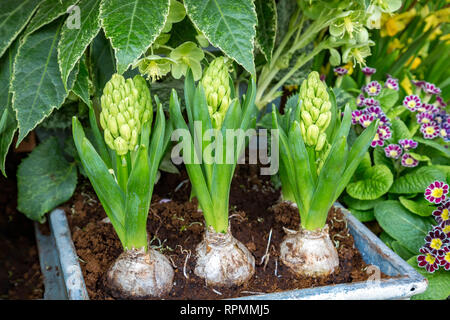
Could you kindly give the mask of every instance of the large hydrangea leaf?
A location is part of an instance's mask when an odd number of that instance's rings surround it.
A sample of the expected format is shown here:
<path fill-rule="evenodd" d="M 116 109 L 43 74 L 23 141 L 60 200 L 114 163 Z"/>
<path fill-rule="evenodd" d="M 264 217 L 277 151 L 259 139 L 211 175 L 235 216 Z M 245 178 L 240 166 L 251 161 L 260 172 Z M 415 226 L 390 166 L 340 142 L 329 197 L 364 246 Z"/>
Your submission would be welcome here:
<path fill-rule="evenodd" d="M 276 37 L 277 25 L 277 13 L 275 0 L 256 0 L 255 3 L 256 10 L 258 22 L 256 32 L 256 41 L 257 45 L 269 63 L 271 60 Z"/>

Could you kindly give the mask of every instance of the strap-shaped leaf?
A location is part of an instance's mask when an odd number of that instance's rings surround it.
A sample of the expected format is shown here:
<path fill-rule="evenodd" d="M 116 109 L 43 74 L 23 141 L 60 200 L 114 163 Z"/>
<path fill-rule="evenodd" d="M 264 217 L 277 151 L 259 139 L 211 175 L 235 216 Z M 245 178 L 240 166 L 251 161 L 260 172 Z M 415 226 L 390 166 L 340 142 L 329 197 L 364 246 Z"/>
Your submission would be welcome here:
<path fill-rule="evenodd" d="M 84 169 L 105 211 L 110 219 L 119 238 L 124 245 L 125 241 L 125 196 L 112 175 L 85 135 L 81 124 L 76 117 L 73 117 L 72 124 L 72 129 L 74 142 L 82 163 Z"/>
<path fill-rule="evenodd" d="M 253 57 L 254 40 L 256 35 L 256 29 L 257 19 L 254 5 L 252 0 L 207 0 L 203 1 L 193 0 L 185 0 L 184 3 L 188 15 L 195 25 L 215 47 L 220 48 L 223 52 L 245 68 L 249 72 L 255 74 L 255 69 Z"/>
<path fill-rule="evenodd" d="M 255 0 L 255 4 L 258 22 L 256 32 L 256 41 L 257 45 L 269 63 L 271 60 L 276 37 L 277 25 L 277 13 L 275 0 Z"/>
<path fill-rule="evenodd" d="M 150 176 L 150 169 L 148 159 L 148 150 L 142 144 L 138 150 L 136 159 L 133 164 L 133 168 L 129 176 L 127 186 L 125 210 L 126 214 L 125 222 L 126 238 L 125 248 L 129 249 L 134 248 L 147 248 L 147 234 L 146 227 L 151 197 L 150 189 L 151 185 Z"/>
<path fill-rule="evenodd" d="M 102 0 L 100 13 L 102 26 L 105 32 L 106 37 L 110 39 L 115 52 L 117 64 L 117 72 L 121 74 L 147 50 L 160 33 L 164 26 L 169 12 L 169 0 Z"/>
<path fill-rule="evenodd" d="M 77 4 L 80 0 L 43 0 L 39 5 L 39 7 L 36 13 L 32 18 L 27 26 L 25 30 L 25 34 L 29 34 L 46 25 L 52 22 L 61 16 L 67 13 L 70 6 Z"/>
<path fill-rule="evenodd" d="M 17 36 L 21 32 L 37 9 L 41 0 L 25 0 L 21 1 L 13 0 L 2 0 L 1 4 L 0 19 L 0 57 L 2 56 Z"/>
<path fill-rule="evenodd" d="M 155 119 L 155 123 L 152 134 L 150 144 L 149 150 L 150 156 L 149 155 L 150 177 L 150 184 L 151 186 L 150 191 L 150 195 L 152 194 L 157 172 L 164 154 L 166 140 L 167 138 L 166 134 L 167 129 L 166 122 L 163 110 L 161 103 L 157 103 L 157 114 Z"/>
<path fill-rule="evenodd" d="M 24 37 L 21 41 L 14 63 L 14 73 L 12 81 L 13 103 L 13 109 L 15 110 L 18 122 L 19 130 L 17 145 L 23 140 L 25 136 L 49 115 L 56 108 L 61 106 L 68 94 L 63 85 L 57 59 L 57 47 L 62 21 L 58 20 Z M 74 82 L 79 68 L 75 68 L 70 77 L 68 84 L 68 89 L 72 89 Z"/>
<path fill-rule="evenodd" d="M 69 76 L 71 72 L 83 54 L 87 47 L 98 33 L 100 29 L 99 16 L 99 9 L 101 0 L 80 0 L 79 7 L 81 16 L 80 19 L 80 28 L 74 28 L 66 23 L 65 22 L 62 28 L 61 37 L 58 46 L 58 60 L 61 73 L 64 84 L 66 84 Z"/>

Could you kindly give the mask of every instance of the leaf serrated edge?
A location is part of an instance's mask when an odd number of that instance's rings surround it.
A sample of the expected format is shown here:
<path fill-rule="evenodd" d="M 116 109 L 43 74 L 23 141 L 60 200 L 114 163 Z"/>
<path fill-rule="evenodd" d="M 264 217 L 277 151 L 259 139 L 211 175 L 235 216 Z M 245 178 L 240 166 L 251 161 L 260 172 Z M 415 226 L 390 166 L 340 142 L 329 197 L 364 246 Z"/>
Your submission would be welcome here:
<path fill-rule="evenodd" d="M 118 68 L 119 62 L 117 58 L 117 52 L 120 51 L 113 46 L 113 40 L 112 42 L 113 37 L 108 36 L 108 34 L 105 28 L 103 12 L 103 8 L 104 4 L 109 0 L 101 0 L 99 16 L 100 20 L 101 27 L 105 33 L 105 37 L 109 40 L 114 51 L 114 57 L 116 61 L 116 72 L 118 72 Z M 160 28 L 155 34 L 149 45 L 145 48 L 135 60 L 127 65 L 125 71 L 124 69 L 124 73 L 134 62 L 138 60 L 139 57 L 149 49 L 156 39 L 159 36 L 165 25 L 169 14 L 170 4 L 170 0 L 167 0 L 168 5 L 166 11 L 163 15 L 164 19 L 162 24 Z M 134 0 L 137 2 L 140 0 Z"/>
<path fill-rule="evenodd" d="M 267 56 L 262 47 L 258 39 L 257 35 L 255 35 L 255 40 L 256 38 L 255 44 L 256 46 L 261 52 L 264 56 L 266 60 L 266 61 L 270 62 L 270 61 L 272 57 L 273 51 L 276 41 L 277 32 L 278 28 L 278 15 L 275 0 L 267 0 L 273 5 L 274 17 L 275 22 L 274 25 L 274 36 L 272 42 L 272 46 L 270 54 L 270 60 Z M 257 18 L 258 23 L 259 25 L 259 21 Z M 255 12 L 256 10 L 256 5 L 255 7 Z"/>
<path fill-rule="evenodd" d="M 18 110 L 15 106 L 15 102 L 16 92 L 14 89 L 16 66 L 17 60 L 20 54 L 21 49 L 23 46 L 26 40 L 29 36 L 28 34 L 20 38 L 19 43 L 20 41 L 14 61 L 13 66 L 13 71 L 12 76 L 10 82 L 11 83 L 10 88 L 10 92 L 12 95 L 11 102 L 12 108 L 15 113 L 17 124 L 17 130 L 19 130 L 19 136 L 16 143 L 16 147 L 18 147 L 20 143 L 26 136 L 19 138 L 22 130 L 21 131 L 20 123 L 18 119 Z M 44 113 L 42 119 L 37 122 L 33 127 L 28 130 L 27 135 L 33 130 L 49 116 L 55 109 L 61 106 L 50 106 L 51 108 L 47 114 Z M 68 96 L 71 90 L 66 90 L 66 94 L 64 97 L 63 102 Z M 78 74 L 78 70 L 74 75 L 74 82 Z"/>
<path fill-rule="evenodd" d="M 197 24 L 192 20 L 185 2 L 183 2 L 183 3 L 185 7 L 186 13 L 189 17 L 190 20 L 194 25 L 197 29 L 202 31 L 203 35 L 207 38 L 209 42 L 215 46 L 215 47 L 220 49 L 227 57 L 235 61 L 245 69 L 252 74 L 256 74 L 256 70 L 247 70 L 243 64 L 232 57 L 222 49 L 222 47 L 217 44 L 212 42 L 209 35 L 199 28 Z M 256 33 L 256 24 L 257 23 L 253 24 L 254 35 L 251 40 L 252 45 L 253 49 L 255 45 Z M 255 6 L 253 1 L 250 1 L 253 14 L 254 14 L 255 20 L 256 22 L 257 20 L 257 16 Z M 255 69 L 254 60 L 254 53 L 252 48 L 251 53 L 253 69 Z"/>
<path fill-rule="evenodd" d="M 98 19 L 100 15 L 100 9 L 98 14 L 97 21 L 97 31 L 93 33 L 93 35 L 88 42 L 82 51 L 81 55 L 78 58 L 70 67 L 66 76 L 65 78 L 63 72 L 62 67 L 62 63 L 60 59 L 60 48 L 61 50 L 60 44 L 62 41 L 65 35 L 67 30 L 71 30 L 69 29 L 64 29 L 64 24 L 67 22 L 64 22 L 62 27 L 60 38 L 58 42 L 57 49 L 57 58 L 58 64 L 60 71 L 63 84 L 67 91 L 67 81 L 73 69 L 78 62 L 88 46 L 99 32 L 101 28 L 100 22 Z M 102 0 L 94 0 L 99 3 L 98 7 L 100 8 L 100 6 L 102 2 Z M 90 15 L 92 11 L 92 9 L 86 17 L 87 20 Z M 82 28 L 80 27 L 77 34 L 81 33 Z"/>

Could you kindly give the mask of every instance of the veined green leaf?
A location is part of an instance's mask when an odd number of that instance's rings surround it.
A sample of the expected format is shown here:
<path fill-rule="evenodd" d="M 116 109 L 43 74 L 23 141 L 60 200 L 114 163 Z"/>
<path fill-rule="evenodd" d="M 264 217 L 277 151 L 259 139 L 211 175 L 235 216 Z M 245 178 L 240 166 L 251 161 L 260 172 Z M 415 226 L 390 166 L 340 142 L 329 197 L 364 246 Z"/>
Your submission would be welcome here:
<path fill-rule="evenodd" d="M 447 158 L 450 158 L 450 149 L 449 149 L 435 141 L 431 140 L 429 140 L 419 137 L 414 137 L 414 140 L 420 143 L 424 144 L 442 152 Z"/>
<path fill-rule="evenodd" d="M 364 222 L 369 222 L 375 220 L 374 212 L 373 210 L 363 211 L 355 209 L 350 207 L 349 210 L 359 221 Z"/>
<path fill-rule="evenodd" d="M 73 5 L 75 5 L 81 0 L 43 0 L 40 4 L 38 9 L 36 13 L 32 18 L 27 26 L 25 30 L 25 34 L 29 34 L 32 33 L 43 26 L 52 22 L 61 16 L 67 13 L 69 8 Z"/>
<path fill-rule="evenodd" d="M 21 32 L 37 9 L 41 0 L 24 0 L 19 2 L 16 0 L 2 0 L 2 5 L 0 15 L 0 57 L 2 56 L 20 32 Z"/>
<path fill-rule="evenodd" d="M 393 182 L 393 176 L 390 170 L 386 166 L 382 165 L 375 165 L 364 172 L 362 177 L 358 181 L 349 183 L 346 188 L 347 193 L 352 197 L 357 199 L 364 200 L 374 200 L 380 197 L 388 192 Z"/>
<path fill-rule="evenodd" d="M 64 89 L 58 65 L 57 56 L 57 45 L 60 33 L 61 21 L 57 21 L 41 28 L 32 34 L 25 36 L 21 41 L 14 63 L 14 68 L 11 91 L 13 92 L 13 108 L 16 113 L 19 129 L 19 136 L 17 141 L 17 145 L 24 139 L 26 135 L 48 116 L 55 108 L 59 108 L 63 103 L 69 92 Z M 78 67 L 72 74 L 69 81 L 68 89 L 71 89 L 75 80 Z"/>
<path fill-rule="evenodd" d="M 387 158 L 383 148 L 378 147 L 376 148 L 375 148 L 373 152 L 374 164 L 377 165 L 384 165 L 390 169 L 392 173 L 396 172 L 393 162 L 391 158 Z"/>
<path fill-rule="evenodd" d="M 402 259 L 407 260 L 416 254 L 414 253 L 416 252 L 412 252 L 403 246 L 400 242 L 395 240 L 391 244 L 391 246 L 395 253 L 397 253 Z"/>
<path fill-rule="evenodd" d="M 424 193 L 429 184 L 430 184 L 436 180 L 441 181 L 445 181 L 446 177 L 445 173 L 437 168 L 430 166 L 426 166 L 418 169 L 412 172 L 400 177 L 395 180 L 389 192 L 398 194 L 405 193 L 403 194 L 416 193 Z"/>
<path fill-rule="evenodd" d="M 104 86 L 105 86 L 115 72 L 116 66 L 115 68 L 114 52 L 109 40 L 105 36 L 102 29 L 94 39 L 90 47 L 90 58 L 92 70 L 93 83 L 95 90 L 95 96 L 98 97 L 98 104 L 100 104 L 100 98 L 102 94 Z"/>
<path fill-rule="evenodd" d="M 89 86 L 89 75 L 85 60 L 86 59 L 81 59 L 83 60 L 80 60 L 79 72 L 78 73 L 77 78 L 73 87 L 72 90 L 84 103 L 90 107 L 92 106 L 91 99 L 90 101 Z"/>
<path fill-rule="evenodd" d="M 447 298 L 450 294 L 450 272 L 443 270 L 443 269 L 435 271 L 434 273 L 429 273 L 423 268 L 419 268 L 416 256 L 410 258 L 407 262 L 417 271 L 428 280 L 428 286 L 425 292 L 411 297 L 412 300 L 443 300 Z"/>
<path fill-rule="evenodd" d="M 258 22 L 256 32 L 256 42 L 258 46 L 268 62 L 272 61 L 271 60 L 276 37 L 277 25 L 277 12 L 275 0 L 256 0 L 255 5 L 257 16 Z"/>
<path fill-rule="evenodd" d="M 36 147 L 33 151 L 20 165 L 17 172 L 18 186 L 18 209 L 28 217 L 33 220 L 42 222 L 45 214 L 60 204 L 70 199 L 75 189 L 77 182 L 77 172 L 75 163 L 69 163 L 64 157 L 62 153 L 56 137 L 51 137 Z"/>
<path fill-rule="evenodd" d="M 385 201 L 386 200 L 382 198 L 378 198 L 374 200 L 362 200 L 354 198 L 346 194 L 343 198 L 342 197 L 344 203 L 349 207 L 353 208 L 360 211 L 365 211 L 373 209 L 378 203 Z"/>
<path fill-rule="evenodd" d="M 400 119 L 393 119 L 392 122 L 391 128 L 393 132 L 392 133 L 392 138 L 389 140 L 393 143 L 398 144 L 399 139 L 412 139 L 411 134 L 408 128 L 404 122 Z"/>
<path fill-rule="evenodd" d="M 421 196 L 420 198 L 416 200 L 408 199 L 405 197 L 401 196 L 400 195 L 399 200 L 403 206 L 411 212 L 417 214 L 421 216 L 431 216 L 432 212 L 436 209 L 436 207 Z"/>
<path fill-rule="evenodd" d="M 382 110 L 386 113 L 395 105 L 398 99 L 398 92 L 394 90 L 386 88 L 382 90 L 382 91 L 378 98 L 381 106 Z"/>
<path fill-rule="evenodd" d="M 117 72 L 121 74 L 125 72 L 131 64 L 137 60 L 151 45 L 163 29 L 169 13 L 169 0 L 103 0 L 101 4 L 100 15 L 102 26 L 105 32 L 106 37 L 110 39 L 115 52 L 117 64 Z"/>
<path fill-rule="evenodd" d="M 375 206 L 374 211 L 377 221 L 383 229 L 385 231 L 392 237 L 398 241 L 409 250 L 416 253 L 424 244 L 424 238 L 432 226 L 429 220 L 425 218 L 411 213 L 402 206 L 399 201 L 389 200 L 381 203 Z"/>
<path fill-rule="evenodd" d="M 255 74 L 255 68 L 253 56 L 254 41 L 256 33 L 257 18 L 253 1 L 249 0 L 207 0 L 203 1 L 191 0 L 185 0 L 184 3 L 188 15 L 195 25 L 215 47 L 220 48 L 223 52 L 245 68 L 249 72 Z"/>
<path fill-rule="evenodd" d="M 99 16 L 99 9 L 101 0 L 81 0 L 79 6 L 81 15 L 80 20 L 80 28 L 71 28 L 65 22 L 61 32 L 61 37 L 58 44 L 58 61 L 64 85 L 66 83 L 71 72 L 87 47 L 98 33 L 100 29 Z"/>

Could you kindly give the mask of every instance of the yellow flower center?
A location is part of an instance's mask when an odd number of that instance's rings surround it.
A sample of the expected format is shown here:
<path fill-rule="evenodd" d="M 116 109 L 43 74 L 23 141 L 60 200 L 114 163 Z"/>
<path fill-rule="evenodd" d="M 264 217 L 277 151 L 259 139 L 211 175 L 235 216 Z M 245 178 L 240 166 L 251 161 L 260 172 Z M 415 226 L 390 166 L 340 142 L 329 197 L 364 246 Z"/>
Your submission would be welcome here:
<path fill-rule="evenodd" d="M 152 80 L 153 82 L 160 79 L 162 75 L 160 69 L 158 65 L 155 61 L 150 61 L 146 69 L 146 71 L 148 75 Z"/>
<path fill-rule="evenodd" d="M 430 246 L 432 248 L 438 250 L 441 248 L 442 244 L 442 240 L 438 238 L 433 238 L 435 239 L 432 239 Z"/>
<path fill-rule="evenodd" d="M 442 212 L 441 217 L 444 221 L 448 220 L 449 218 L 449 211 L 448 209 L 444 209 Z"/>
<path fill-rule="evenodd" d="M 371 123 L 371 121 L 370 120 L 366 120 L 365 122 L 364 120 L 364 126 L 366 127 L 370 125 Z M 379 136 L 378 135 L 377 133 L 375 137 Z"/>
<path fill-rule="evenodd" d="M 428 253 L 426 256 L 425 261 L 426 261 L 430 264 L 434 264 L 434 263 L 436 259 L 434 256 Z"/>
<path fill-rule="evenodd" d="M 431 120 L 427 118 L 423 118 L 421 122 L 422 123 L 429 123 L 430 121 Z"/>
<path fill-rule="evenodd" d="M 447 133 L 445 129 L 441 129 L 440 131 L 440 135 L 443 137 L 447 136 Z"/>
<path fill-rule="evenodd" d="M 391 152 L 390 150 L 390 154 L 392 157 L 396 157 L 398 154 L 398 152 L 394 150 L 392 150 Z"/>
<path fill-rule="evenodd" d="M 449 252 L 444 256 L 444 260 L 448 262 L 449 264 L 450 262 L 450 252 Z"/>
<path fill-rule="evenodd" d="M 434 127 L 430 126 L 426 128 L 425 131 L 426 133 L 431 135 L 435 133 L 435 131 Z"/>
<path fill-rule="evenodd" d="M 408 102 L 408 106 L 412 108 L 416 106 L 416 105 L 415 101 L 412 100 Z"/>
<path fill-rule="evenodd" d="M 414 163 L 414 160 L 412 158 L 408 157 L 407 159 L 406 157 L 405 163 L 409 165 L 410 165 Z"/>
<path fill-rule="evenodd" d="M 380 133 L 381 132 L 383 136 L 387 135 L 387 131 L 384 129 L 380 129 Z"/>
<path fill-rule="evenodd" d="M 450 231 L 450 225 L 448 225 L 444 227 L 443 230 L 444 233 L 449 233 Z"/>
<path fill-rule="evenodd" d="M 377 89 L 375 86 L 373 86 L 369 88 L 369 91 L 372 93 L 376 93 Z"/>
<path fill-rule="evenodd" d="M 432 190 L 431 195 L 436 198 L 440 198 L 443 194 L 443 189 L 441 188 L 436 188 Z"/>

